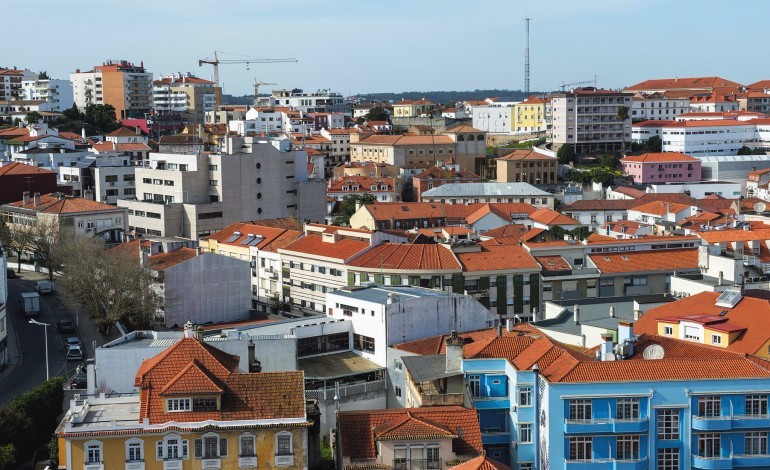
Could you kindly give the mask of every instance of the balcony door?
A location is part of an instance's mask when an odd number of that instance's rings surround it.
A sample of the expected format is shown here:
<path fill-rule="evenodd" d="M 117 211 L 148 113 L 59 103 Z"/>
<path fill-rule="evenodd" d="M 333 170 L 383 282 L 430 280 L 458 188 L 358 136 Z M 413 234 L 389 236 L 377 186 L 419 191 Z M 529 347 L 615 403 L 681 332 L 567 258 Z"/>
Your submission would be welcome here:
<path fill-rule="evenodd" d="M 424 470 L 424 459 L 425 459 L 423 446 L 411 446 L 409 449 L 409 453 L 410 465 L 409 470 Z"/>

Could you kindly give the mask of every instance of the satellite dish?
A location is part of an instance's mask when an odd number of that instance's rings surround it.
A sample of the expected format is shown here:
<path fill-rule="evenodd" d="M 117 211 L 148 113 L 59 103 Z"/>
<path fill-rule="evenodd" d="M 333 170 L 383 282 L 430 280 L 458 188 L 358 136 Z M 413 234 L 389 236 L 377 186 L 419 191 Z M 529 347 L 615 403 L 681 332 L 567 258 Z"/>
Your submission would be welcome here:
<path fill-rule="evenodd" d="M 765 212 L 767 208 L 765 203 L 763 202 L 757 202 L 753 207 L 755 212 L 760 213 L 761 213 Z"/>
<path fill-rule="evenodd" d="M 609 361 L 613 361 L 617 360 L 617 357 L 615 353 L 611 352 L 607 354 L 607 356 L 606 360 Z"/>
<path fill-rule="evenodd" d="M 665 355 L 665 351 L 664 351 L 663 347 L 657 344 L 652 344 L 646 348 L 643 352 L 643 358 L 646 360 L 652 360 L 663 359 Z"/>

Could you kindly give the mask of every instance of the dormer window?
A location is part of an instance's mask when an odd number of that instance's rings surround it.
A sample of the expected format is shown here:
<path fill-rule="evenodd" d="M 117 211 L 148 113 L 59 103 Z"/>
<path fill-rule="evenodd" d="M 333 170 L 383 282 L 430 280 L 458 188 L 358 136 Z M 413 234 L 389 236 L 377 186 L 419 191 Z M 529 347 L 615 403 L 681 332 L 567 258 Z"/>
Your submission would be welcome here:
<path fill-rule="evenodd" d="M 349 186 L 343 186 L 342 189 L 343 191 L 347 191 L 349 190 Z"/>
<path fill-rule="evenodd" d="M 197 397 L 193 399 L 193 411 L 215 411 L 218 409 L 216 397 Z"/>
<path fill-rule="evenodd" d="M 167 412 L 182 412 L 191 411 L 191 398 L 171 398 L 167 400 Z"/>

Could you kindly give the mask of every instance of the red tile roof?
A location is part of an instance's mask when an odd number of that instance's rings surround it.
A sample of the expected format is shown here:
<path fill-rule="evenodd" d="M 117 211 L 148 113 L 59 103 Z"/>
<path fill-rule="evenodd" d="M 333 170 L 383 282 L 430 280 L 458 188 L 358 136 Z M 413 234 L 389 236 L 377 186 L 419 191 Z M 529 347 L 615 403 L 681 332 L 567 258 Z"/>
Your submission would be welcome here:
<path fill-rule="evenodd" d="M 459 438 L 458 434 L 452 431 L 444 425 L 433 422 L 427 419 L 414 416 L 411 411 L 407 411 L 405 415 L 383 423 L 375 427 L 374 432 L 375 439 L 379 441 L 388 440 L 414 440 L 437 439 L 448 439 Z"/>
<path fill-rule="evenodd" d="M 618 253 L 596 253 L 588 255 L 591 260 L 602 273 L 619 273 L 653 271 L 671 271 L 681 269 L 698 269 L 698 249 L 682 249 L 680 250 L 654 250 Z"/>
<path fill-rule="evenodd" d="M 740 84 L 720 77 L 714 76 L 710 77 L 675 78 L 655 79 L 648 80 L 638 83 L 627 88 L 629 90 L 658 90 L 681 89 L 712 89 L 722 87 L 744 87 Z"/>
<path fill-rule="evenodd" d="M 278 250 L 281 252 L 291 252 L 324 257 L 339 260 L 343 262 L 368 249 L 370 245 L 368 241 L 355 240 L 351 239 L 341 239 L 334 242 L 327 242 L 323 240 L 321 235 L 309 234 Z"/>
<path fill-rule="evenodd" d="M 475 128 L 471 126 L 466 125 L 462 125 L 457 127 L 449 129 L 443 132 L 446 134 L 471 133 L 486 133 L 486 131 Z"/>
<path fill-rule="evenodd" d="M 75 213 L 101 211 L 119 211 L 121 209 L 111 205 L 94 201 L 86 198 L 66 196 L 62 195 L 61 197 L 56 196 L 53 193 L 41 195 L 39 205 L 35 205 L 34 197 L 30 197 L 30 204 L 24 204 L 22 200 L 8 204 L 11 206 L 24 208 L 46 213 Z"/>
<path fill-rule="evenodd" d="M 507 466 L 489 458 L 485 455 L 480 456 L 449 468 L 449 470 L 509 470 L 510 467 Z"/>
<path fill-rule="evenodd" d="M 453 254 L 451 250 L 442 245 L 432 244 L 420 244 L 416 245 L 410 244 L 383 243 L 367 251 L 348 262 L 347 266 L 374 269 L 382 269 L 387 271 L 398 270 L 416 270 L 439 271 L 448 270 L 460 272 L 463 268 Z"/>
<path fill-rule="evenodd" d="M 512 152 L 502 156 L 495 160 L 515 161 L 528 160 L 537 160 L 556 161 L 556 158 L 541 154 L 533 150 L 527 149 L 517 149 Z"/>
<path fill-rule="evenodd" d="M 163 271 L 189 260 L 197 257 L 198 253 L 196 249 L 185 247 L 181 247 L 170 252 L 158 253 L 150 257 L 149 258 L 149 267 L 154 270 L 159 271 Z"/>
<path fill-rule="evenodd" d="M 540 271 L 541 267 L 530 253 L 521 246 L 517 244 L 501 244 L 493 239 L 479 243 L 482 251 L 464 252 L 460 252 L 455 254 L 462 264 L 464 272 L 483 271 L 507 271 L 517 269 Z"/>
<path fill-rule="evenodd" d="M 754 229 L 746 231 L 741 229 L 719 230 L 698 231 L 694 234 L 709 244 L 713 244 L 725 242 L 738 242 L 756 240 L 763 241 L 770 240 L 770 226 L 766 229 Z"/>
<path fill-rule="evenodd" d="M 528 230 L 527 226 L 522 224 L 508 224 L 497 228 L 484 232 L 484 236 L 493 238 L 497 239 L 504 238 L 519 238 L 523 236 Z"/>
<path fill-rule="evenodd" d="M 438 167 L 433 166 L 426 169 L 412 178 L 420 180 L 425 179 L 472 179 L 481 181 L 481 177 L 470 171 L 466 170 L 462 170 L 458 171 L 453 169 Z"/>
<path fill-rule="evenodd" d="M 107 133 L 107 137 L 127 137 L 146 136 L 147 134 L 140 128 L 131 127 L 127 126 L 123 126 L 118 129 L 108 134 Z M 139 134 L 135 131 L 139 129 L 140 133 Z"/>
<path fill-rule="evenodd" d="M 478 455 L 483 451 L 477 411 L 459 406 L 438 406 L 403 409 L 394 409 L 359 411 L 340 411 L 337 416 L 340 433 L 339 438 L 341 455 L 352 460 L 374 459 L 377 455 L 376 449 L 377 431 L 409 422 L 416 432 L 430 432 L 437 436 L 452 438 L 452 451 L 458 455 Z M 410 438 L 409 434 L 400 437 Z M 410 416 L 411 420 L 404 419 Z"/>
<path fill-rule="evenodd" d="M 699 159 L 679 152 L 660 152 L 658 153 L 646 153 L 634 156 L 627 156 L 619 161 L 622 163 L 627 163 L 631 162 L 638 163 L 650 163 L 669 162 L 692 161 L 699 161 Z"/>
<path fill-rule="evenodd" d="M 612 191 L 628 196 L 635 199 L 639 198 L 645 195 L 646 193 L 645 191 L 628 187 L 622 186 L 618 186 L 614 188 L 613 187 Z"/>
<path fill-rule="evenodd" d="M 695 120 L 679 121 L 663 126 L 667 129 L 672 128 L 676 128 L 721 127 L 750 126 L 754 126 L 756 124 L 749 121 L 742 121 L 726 119 L 721 119 L 717 120 Z"/>
<path fill-rule="evenodd" d="M 11 175 L 41 174 L 56 174 L 56 172 L 42 168 L 36 167 L 18 162 L 12 162 L 0 167 L 0 176 Z"/>
<path fill-rule="evenodd" d="M 529 217 L 533 222 L 537 222 L 546 225 L 579 225 L 578 221 L 557 211 L 547 208 L 541 208 L 530 214 Z"/>
<path fill-rule="evenodd" d="M 555 255 L 553 256 L 536 256 L 535 258 L 542 267 L 544 271 L 568 271 L 572 269 L 571 265 L 560 255 Z"/>
<path fill-rule="evenodd" d="M 248 238 L 249 233 L 263 238 L 255 247 L 262 251 L 269 251 L 273 252 L 282 247 L 296 240 L 302 235 L 301 231 L 276 228 L 265 225 L 260 221 L 259 223 L 237 222 L 209 236 L 207 239 L 212 240 L 224 245 L 239 246 L 248 246 L 243 244 Z M 235 231 L 241 234 L 231 242 L 226 241 L 235 235 Z"/>
<path fill-rule="evenodd" d="M 666 215 L 668 213 L 676 214 L 691 208 L 691 206 L 682 204 L 660 201 L 655 201 L 632 207 L 630 210 L 637 211 L 644 214 L 652 214 L 662 216 Z"/>
<path fill-rule="evenodd" d="M 332 192 L 354 192 L 353 187 L 358 185 L 358 192 L 366 192 L 375 191 L 373 192 L 387 191 L 394 192 L 395 188 L 395 183 L 394 178 L 386 177 L 372 177 L 360 175 L 354 176 L 346 176 L 329 180 L 327 184 L 327 193 Z M 376 190 L 371 190 L 371 186 L 376 186 Z M 381 188 L 385 185 L 385 189 Z M 343 189 L 347 186 L 347 190 Z"/>

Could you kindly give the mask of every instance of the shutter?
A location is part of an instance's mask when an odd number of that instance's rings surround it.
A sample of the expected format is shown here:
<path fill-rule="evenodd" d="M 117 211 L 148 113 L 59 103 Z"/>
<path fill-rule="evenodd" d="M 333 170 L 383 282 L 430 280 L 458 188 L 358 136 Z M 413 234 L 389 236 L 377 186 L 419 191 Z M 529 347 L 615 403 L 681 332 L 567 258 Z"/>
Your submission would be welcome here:
<path fill-rule="evenodd" d="M 496 287 L 497 289 L 497 311 L 498 315 L 507 315 L 507 276 L 501 275 L 497 277 Z"/>
<path fill-rule="evenodd" d="M 202 439 L 195 439 L 194 442 L 194 455 L 197 459 L 202 457 Z"/>
<path fill-rule="evenodd" d="M 541 279 L 539 274 L 530 274 L 530 312 L 525 312 L 525 313 L 531 314 L 531 308 L 536 308 L 539 312 L 540 306 L 541 286 L 540 281 Z"/>
<path fill-rule="evenodd" d="M 401 284 L 401 276 L 399 275 L 391 275 L 391 285 L 394 286 L 400 286 Z"/>
<path fill-rule="evenodd" d="M 519 314 L 523 313 L 523 276 L 519 274 L 513 275 L 513 297 L 514 313 Z"/>
<path fill-rule="evenodd" d="M 374 282 L 380 285 L 384 284 L 384 278 L 383 274 L 374 274 Z"/>
<path fill-rule="evenodd" d="M 464 294 L 464 279 L 462 274 L 458 273 L 459 274 L 453 274 L 451 284 L 452 282 L 452 292 L 458 294 Z"/>
<path fill-rule="evenodd" d="M 370 281 L 369 280 L 369 275 L 366 273 L 361 273 L 360 278 L 361 283 Z"/>
<path fill-rule="evenodd" d="M 433 276 L 432 278 L 431 287 L 435 289 L 440 289 L 441 287 L 441 277 L 439 276 Z"/>
<path fill-rule="evenodd" d="M 350 286 L 354 286 L 355 284 L 355 276 L 353 272 L 348 271 L 348 285 Z"/>
<path fill-rule="evenodd" d="M 227 438 L 220 438 L 219 441 L 219 453 L 220 457 L 225 456 L 227 456 L 228 450 L 227 448 L 228 442 Z"/>
<path fill-rule="evenodd" d="M 163 459 L 163 441 L 158 441 L 156 445 L 156 455 L 157 459 Z"/>
<path fill-rule="evenodd" d="M 420 278 L 417 276 L 409 276 L 409 280 L 408 278 L 409 284 L 411 286 L 419 286 L 420 282 Z"/>
<path fill-rule="evenodd" d="M 490 277 L 486 276 L 484 277 L 479 278 L 479 287 L 482 291 L 483 290 L 489 289 L 490 285 Z"/>

